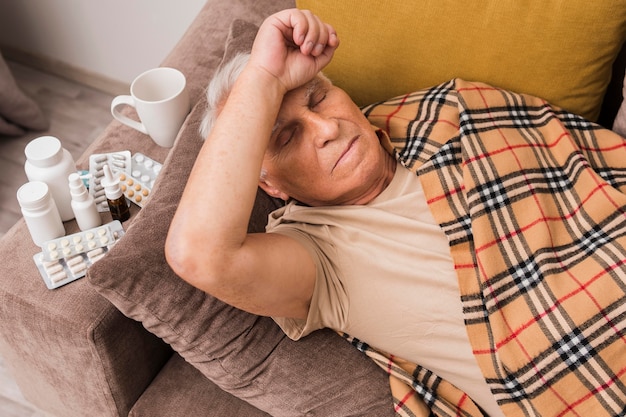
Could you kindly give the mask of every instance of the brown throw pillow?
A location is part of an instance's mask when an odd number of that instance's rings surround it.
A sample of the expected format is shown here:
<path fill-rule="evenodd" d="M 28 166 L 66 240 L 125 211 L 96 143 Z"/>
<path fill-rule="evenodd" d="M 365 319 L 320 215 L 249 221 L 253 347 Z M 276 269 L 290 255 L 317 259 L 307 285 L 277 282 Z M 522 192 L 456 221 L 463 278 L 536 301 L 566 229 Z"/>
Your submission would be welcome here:
<path fill-rule="evenodd" d="M 381 416 L 394 414 L 387 376 L 380 368 L 332 331 L 322 330 L 298 342 L 289 340 L 270 318 L 256 316 L 229 306 L 184 282 L 172 272 L 164 258 L 164 244 L 168 229 L 192 166 L 202 144 L 198 131 L 206 106 L 205 98 L 196 104 L 164 165 L 150 200 L 138 214 L 119 243 L 102 259 L 90 268 L 87 277 L 97 290 L 127 316 L 139 321 L 151 332 L 161 338 L 209 379 L 228 392 L 275 416 L 325 416 L 336 415 Z M 224 59 L 228 60 L 239 51 L 249 49 L 256 30 L 255 26 L 242 20 L 232 24 Z M 265 194 L 259 191 L 250 228 L 259 232 L 265 223 L 267 214 L 276 204 Z M 110 271 L 125 271 L 121 275 Z"/>

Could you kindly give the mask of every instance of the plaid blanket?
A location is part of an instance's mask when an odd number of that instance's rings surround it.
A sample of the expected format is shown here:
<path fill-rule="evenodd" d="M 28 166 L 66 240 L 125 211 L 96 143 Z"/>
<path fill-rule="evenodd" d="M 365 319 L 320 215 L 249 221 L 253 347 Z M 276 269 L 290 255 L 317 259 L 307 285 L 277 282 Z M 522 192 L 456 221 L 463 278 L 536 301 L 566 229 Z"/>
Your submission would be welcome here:
<path fill-rule="evenodd" d="M 494 396 L 507 416 L 626 416 L 626 139 L 536 98 L 457 79 L 435 87 L 366 107 L 364 111 L 371 123 L 387 133 L 386 147 L 405 166 L 419 175 L 432 213 L 448 237 L 458 277 L 466 327 L 473 352 Z M 481 410 L 463 393 L 424 368 L 377 351 L 357 340 L 350 339 L 353 344 L 371 357 L 392 375 L 398 415 L 482 415 Z"/>

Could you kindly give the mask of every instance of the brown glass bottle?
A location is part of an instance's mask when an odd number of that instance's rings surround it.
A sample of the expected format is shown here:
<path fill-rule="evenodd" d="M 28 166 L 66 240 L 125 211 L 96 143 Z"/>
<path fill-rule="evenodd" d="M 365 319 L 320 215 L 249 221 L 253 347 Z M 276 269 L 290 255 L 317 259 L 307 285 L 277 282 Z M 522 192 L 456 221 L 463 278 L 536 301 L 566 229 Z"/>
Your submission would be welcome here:
<path fill-rule="evenodd" d="M 128 220 L 130 217 L 130 212 L 127 200 L 126 199 L 121 190 L 119 183 L 119 179 L 113 175 L 108 165 L 103 166 L 104 177 L 101 181 L 101 184 L 104 188 L 107 201 L 113 220 L 118 220 L 121 222 Z"/>
<path fill-rule="evenodd" d="M 113 220 L 119 220 L 120 222 L 124 222 L 130 218 L 130 211 L 128 203 L 124 195 L 116 199 L 107 199 L 108 206 Z"/>

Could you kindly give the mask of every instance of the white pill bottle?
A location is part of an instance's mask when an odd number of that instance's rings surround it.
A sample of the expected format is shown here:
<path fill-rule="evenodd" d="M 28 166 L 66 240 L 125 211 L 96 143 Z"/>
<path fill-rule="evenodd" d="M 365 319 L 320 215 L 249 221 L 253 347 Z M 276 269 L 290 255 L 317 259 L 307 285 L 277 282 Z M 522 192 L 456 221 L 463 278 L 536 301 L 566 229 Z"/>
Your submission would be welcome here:
<path fill-rule="evenodd" d="M 51 195 L 54 200 L 60 214 L 62 221 L 67 221 L 74 218 L 74 213 L 71 206 L 71 197 L 68 185 L 68 177 L 71 173 L 76 172 L 76 165 L 70 153 L 62 147 L 60 140 L 52 136 L 43 136 L 30 141 L 25 148 L 26 161 L 25 166 L 25 171 L 29 181 L 41 181 L 47 183 Z"/>
<path fill-rule="evenodd" d="M 78 173 L 74 172 L 68 176 L 68 184 L 72 198 L 71 205 L 77 223 L 81 231 L 84 231 L 101 225 L 102 223 L 100 215 L 98 211 L 93 197 L 89 194 Z"/>
<path fill-rule="evenodd" d="M 33 181 L 25 184 L 20 187 L 17 192 L 17 198 L 28 229 L 35 244 L 41 247 L 46 241 L 60 237 L 65 235 L 65 230 L 59 213 L 55 203 L 49 192 L 49 188 L 45 182 L 37 181 Z"/>

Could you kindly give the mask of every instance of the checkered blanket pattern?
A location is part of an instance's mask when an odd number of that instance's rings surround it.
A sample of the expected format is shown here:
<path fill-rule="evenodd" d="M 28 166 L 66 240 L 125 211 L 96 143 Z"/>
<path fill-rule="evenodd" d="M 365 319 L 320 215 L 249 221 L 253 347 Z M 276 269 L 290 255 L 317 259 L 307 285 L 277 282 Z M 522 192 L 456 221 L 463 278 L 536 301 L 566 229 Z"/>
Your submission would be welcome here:
<path fill-rule="evenodd" d="M 538 98 L 509 92 L 483 84 L 456 79 L 438 86 L 363 108 L 370 122 L 388 135 L 385 145 L 403 165 L 419 175 L 433 215 L 447 235 L 458 277 L 467 332 L 476 358 L 490 387 L 506 416 L 626 416 L 626 140 L 615 133 L 551 105 Z M 396 378 L 406 382 L 435 415 L 481 415 L 480 410 L 461 392 L 424 369 L 376 351 L 355 339 L 350 340 Z M 402 411 L 404 394 L 396 396 L 398 415 L 412 415 L 413 410 Z M 418 406 L 414 415 L 427 415 Z"/>

